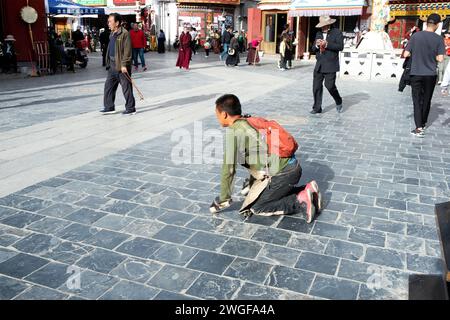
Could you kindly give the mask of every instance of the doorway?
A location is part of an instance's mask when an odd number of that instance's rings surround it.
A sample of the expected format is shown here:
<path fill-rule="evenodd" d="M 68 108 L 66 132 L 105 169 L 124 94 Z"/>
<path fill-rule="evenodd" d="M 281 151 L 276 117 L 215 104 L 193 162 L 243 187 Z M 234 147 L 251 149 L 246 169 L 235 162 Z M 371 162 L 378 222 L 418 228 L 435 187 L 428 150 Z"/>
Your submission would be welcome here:
<path fill-rule="evenodd" d="M 262 28 L 261 33 L 263 36 L 263 41 L 261 45 L 262 50 L 270 54 L 275 54 L 279 52 L 280 36 L 287 21 L 287 12 L 272 12 L 263 12 L 262 19 Z"/>

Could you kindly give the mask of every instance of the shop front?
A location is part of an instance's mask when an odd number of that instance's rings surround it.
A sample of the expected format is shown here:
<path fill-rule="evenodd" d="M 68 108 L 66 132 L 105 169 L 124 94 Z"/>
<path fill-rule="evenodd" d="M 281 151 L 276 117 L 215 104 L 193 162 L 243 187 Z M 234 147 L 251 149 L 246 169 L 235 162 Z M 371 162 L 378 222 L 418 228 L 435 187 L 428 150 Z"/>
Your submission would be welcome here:
<path fill-rule="evenodd" d="M 388 32 L 393 44 L 394 48 L 402 48 L 402 42 L 407 36 L 412 27 L 417 26 L 422 29 L 427 17 L 432 13 L 438 13 L 443 21 L 439 29 L 439 32 L 450 29 L 450 1 L 435 0 L 409 1 L 394 1 L 390 1 L 390 11 L 391 21 L 388 25 Z"/>
<path fill-rule="evenodd" d="M 309 57 L 312 44 L 315 38 L 317 31 L 315 27 L 319 22 L 320 15 L 329 15 L 336 19 L 335 27 L 338 27 L 344 34 L 345 43 L 347 47 L 354 46 L 359 32 L 368 29 L 368 22 L 370 14 L 366 0 L 294 0 L 291 5 L 288 13 L 288 17 L 293 18 L 299 18 L 298 26 L 299 38 L 299 45 L 297 49 L 297 56 Z"/>
<path fill-rule="evenodd" d="M 258 8 L 261 12 L 261 29 L 260 34 L 262 39 L 261 46 L 261 50 L 268 54 L 275 54 L 279 52 L 280 37 L 288 21 L 288 12 L 291 2 L 284 0 L 263 0 L 258 4 Z"/>
<path fill-rule="evenodd" d="M 179 35 L 186 27 L 194 27 L 200 34 L 201 39 L 205 38 L 209 30 L 213 29 L 222 30 L 225 26 L 230 25 L 234 27 L 236 22 L 236 11 L 241 1 L 237 0 L 178 0 L 177 7 L 178 15 L 177 26 Z"/>

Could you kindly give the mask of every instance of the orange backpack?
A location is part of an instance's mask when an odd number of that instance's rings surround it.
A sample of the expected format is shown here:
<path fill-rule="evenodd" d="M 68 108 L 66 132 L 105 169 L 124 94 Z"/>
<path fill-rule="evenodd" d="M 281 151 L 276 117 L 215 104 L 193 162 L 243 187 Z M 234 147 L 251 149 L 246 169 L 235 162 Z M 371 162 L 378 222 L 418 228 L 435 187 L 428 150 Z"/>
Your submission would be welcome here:
<path fill-rule="evenodd" d="M 268 120 L 263 118 L 257 117 L 252 117 L 248 115 L 244 116 L 244 118 L 255 130 L 259 131 L 263 140 L 267 143 L 268 147 L 268 154 L 275 154 L 282 158 L 288 158 L 292 157 L 298 148 L 298 144 L 292 135 L 288 132 L 279 124 L 273 120 Z M 278 137 L 274 136 L 274 139 L 272 139 L 272 135 L 274 132 L 278 132 Z"/>

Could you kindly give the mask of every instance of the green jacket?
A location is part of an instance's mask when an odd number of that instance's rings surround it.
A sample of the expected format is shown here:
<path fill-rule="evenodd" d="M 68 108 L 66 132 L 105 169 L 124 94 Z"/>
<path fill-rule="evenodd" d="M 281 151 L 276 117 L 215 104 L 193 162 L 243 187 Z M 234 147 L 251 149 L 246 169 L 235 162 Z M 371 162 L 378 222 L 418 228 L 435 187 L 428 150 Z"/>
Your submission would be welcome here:
<path fill-rule="evenodd" d="M 281 158 L 274 154 L 268 155 L 266 142 L 261 139 L 259 132 L 249 125 L 245 119 L 239 119 L 232 124 L 227 130 L 225 139 L 224 152 L 224 162 L 222 167 L 221 180 L 221 186 L 220 201 L 224 201 L 231 198 L 236 168 L 238 163 L 248 169 L 252 175 L 258 172 L 263 175 L 274 176 L 284 169 L 290 160 L 290 158 Z"/>
<path fill-rule="evenodd" d="M 117 71 L 120 71 L 122 67 L 131 67 L 132 63 L 132 48 L 131 39 L 130 35 L 128 31 L 121 26 L 117 33 L 117 37 L 115 45 L 115 67 Z M 111 62 L 109 52 L 109 45 L 108 47 L 106 57 L 106 62 L 107 68 L 111 68 Z M 111 37 L 115 36 L 111 32 Z"/>

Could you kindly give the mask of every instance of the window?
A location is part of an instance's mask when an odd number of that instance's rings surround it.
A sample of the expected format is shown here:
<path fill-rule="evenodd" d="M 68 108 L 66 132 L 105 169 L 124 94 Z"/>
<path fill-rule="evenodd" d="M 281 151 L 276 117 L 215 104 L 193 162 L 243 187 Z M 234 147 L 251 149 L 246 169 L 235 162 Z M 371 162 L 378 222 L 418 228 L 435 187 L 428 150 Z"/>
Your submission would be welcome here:
<path fill-rule="evenodd" d="M 265 23 L 264 36 L 264 40 L 267 42 L 275 42 L 275 14 L 265 15 Z"/>

